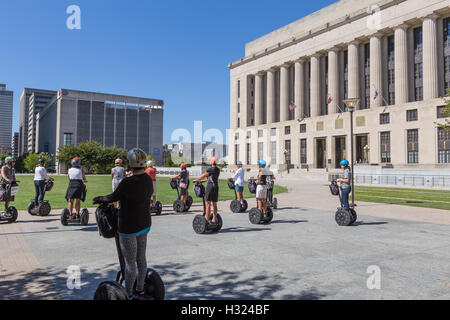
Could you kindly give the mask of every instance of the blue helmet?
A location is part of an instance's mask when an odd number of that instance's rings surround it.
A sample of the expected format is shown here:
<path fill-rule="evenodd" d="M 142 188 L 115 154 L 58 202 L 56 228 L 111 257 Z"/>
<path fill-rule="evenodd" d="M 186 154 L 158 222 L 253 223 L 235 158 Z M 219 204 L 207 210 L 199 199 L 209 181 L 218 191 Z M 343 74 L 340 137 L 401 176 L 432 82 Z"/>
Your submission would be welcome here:
<path fill-rule="evenodd" d="M 266 161 L 262 160 L 258 160 L 257 164 L 261 166 L 263 168 L 267 167 L 266 166 Z"/>
<path fill-rule="evenodd" d="M 341 166 L 348 166 L 349 165 L 349 161 L 347 160 L 342 160 L 340 163 Z"/>

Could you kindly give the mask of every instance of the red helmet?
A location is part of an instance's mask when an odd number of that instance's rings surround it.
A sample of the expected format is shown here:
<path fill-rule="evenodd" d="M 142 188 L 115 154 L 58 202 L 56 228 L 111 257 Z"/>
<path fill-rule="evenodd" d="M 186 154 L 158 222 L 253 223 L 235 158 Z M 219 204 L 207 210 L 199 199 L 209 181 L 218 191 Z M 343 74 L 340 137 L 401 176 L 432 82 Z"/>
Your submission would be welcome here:
<path fill-rule="evenodd" d="M 188 168 L 187 167 L 187 164 L 183 162 L 184 163 L 181 163 L 180 167 L 184 169 Z"/>

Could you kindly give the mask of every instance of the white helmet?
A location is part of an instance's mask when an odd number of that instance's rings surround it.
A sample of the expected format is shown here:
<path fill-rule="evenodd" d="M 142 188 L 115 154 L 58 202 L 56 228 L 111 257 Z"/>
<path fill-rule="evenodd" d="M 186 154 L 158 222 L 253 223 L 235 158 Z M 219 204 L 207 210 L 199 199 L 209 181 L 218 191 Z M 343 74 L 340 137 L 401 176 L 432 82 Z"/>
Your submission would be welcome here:
<path fill-rule="evenodd" d="M 149 160 L 148 162 L 147 160 L 147 165 L 148 167 L 152 167 L 153 165 L 153 161 Z"/>

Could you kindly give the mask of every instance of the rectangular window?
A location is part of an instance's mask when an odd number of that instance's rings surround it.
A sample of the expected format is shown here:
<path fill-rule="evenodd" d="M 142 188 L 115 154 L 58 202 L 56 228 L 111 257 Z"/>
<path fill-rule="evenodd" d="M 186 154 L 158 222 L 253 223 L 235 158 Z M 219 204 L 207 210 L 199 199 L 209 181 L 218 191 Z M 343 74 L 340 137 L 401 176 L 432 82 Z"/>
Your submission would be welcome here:
<path fill-rule="evenodd" d="M 406 117 L 406 119 L 408 122 L 413 121 L 417 121 L 418 119 L 418 110 L 416 109 L 412 109 L 414 110 L 407 110 Z"/>
<path fill-rule="evenodd" d="M 306 133 L 306 124 L 300 124 L 300 133 Z"/>
<path fill-rule="evenodd" d="M 239 81 L 238 79 L 237 84 L 238 98 L 240 98 L 240 79 Z"/>
<path fill-rule="evenodd" d="M 67 145 L 72 145 L 72 135 L 74 134 L 70 133 L 64 133 L 64 143 L 65 147 Z"/>
<path fill-rule="evenodd" d="M 316 131 L 323 131 L 324 129 L 324 122 L 322 121 L 320 121 L 316 123 Z"/>
<path fill-rule="evenodd" d="M 413 129 L 411 130 L 407 130 L 407 141 L 408 159 L 408 163 L 411 164 L 415 164 L 419 163 L 419 155 L 418 134 L 418 129 Z"/>
<path fill-rule="evenodd" d="M 370 99 L 371 101 L 370 92 L 370 43 L 368 43 L 364 45 L 364 71 L 363 69 L 364 77 L 364 92 L 363 90 L 364 98 L 364 103 L 361 104 L 361 109 L 366 109 L 370 108 Z"/>
<path fill-rule="evenodd" d="M 258 137 L 263 137 L 263 130 L 258 130 Z"/>
<path fill-rule="evenodd" d="M 389 124 L 390 122 L 390 114 L 388 113 L 383 113 L 381 114 L 380 115 L 380 124 Z"/>
<path fill-rule="evenodd" d="M 238 108 L 238 113 L 240 113 L 240 103 L 238 103 L 238 107 L 237 110 Z"/>
<path fill-rule="evenodd" d="M 301 164 L 306 164 L 307 162 L 307 139 L 301 139 L 300 142 L 300 160 Z"/>
<path fill-rule="evenodd" d="M 235 163 L 236 165 L 239 160 L 240 162 L 239 153 L 239 144 L 235 144 Z"/>
<path fill-rule="evenodd" d="M 289 135 L 290 133 L 290 126 L 285 126 L 285 135 Z"/>
<path fill-rule="evenodd" d="M 450 163 L 450 131 L 447 131 L 441 128 L 438 128 L 438 162 L 443 164 L 447 164 Z"/>
<path fill-rule="evenodd" d="M 258 145 L 258 160 L 261 159 L 265 158 L 264 157 L 263 148 L 263 142 L 259 142 Z"/>
<path fill-rule="evenodd" d="M 284 154 L 285 160 L 285 164 L 290 165 L 291 163 L 291 141 L 289 140 L 285 140 L 285 147 L 283 152 Z"/>
<path fill-rule="evenodd" d="M 276 141 L 272 141 L 271 144 L 271 164 L 275 164 L 277 163 L 276 159 L 277 161 L 277 148 Z"/>
<path fill-rule="evenodd" d="M 251 131 L 247 131 L 247 135 L 246 136 L 248 139 L 251 138 Z"/>
<path fill-rule="evenodd" d="M 389 105 L 395 105 L 395 40 L 394 36 L 389 36 L 387 40 L 388 42 L 388 96 L 388 101 Z"/>
<path fill-rule="evenodd" d="M 251 165 L 251 144 L 248 143 L 246 146 L 247 146 L 247 160 L 246 158 L 247 165 Z"/>
<path fill-rule="evenodd" d="M 339 119 L 335 120 L 335 129 L 342 129 L 343 127 L 343 119 Z"/>
<path fill-rule="evenodd" d="M 423 101 L 423 36 L 422 27 L 414 28 L 414 75 L 415 101 Z"/>
<path fill-rule="evenodd" d="M 380 149 L 381 157 L 381 163 L 390 163 L 391 161 L 390 142 L 390 132 L 382 132 L 380 133 L 380 137 L 381 151 Z"/>
<path fill-rule="evenodd" d="M 237 126 L 239 129 L 240 125 L 240 118 L 238 118 L 238 122 Z"/>
<path fill-rule="evenodd" d="M 437 109 L 437 118 L 443 118 L 450 117 L 450 115 L 445 113 L 444 114 L 445 106 L 438 106 Z"/>
<path fill-rule="evenodd" d="M 450 18 L 446 18 L 443 22 L 444 28 L 444 38 L 443 36 L 444 44 L 444 77 L 445 89 L 450 89 Z"/>
<path fill-rule="evenodd" d="M 271 136 L 276 136 L 276 128 L 271 128 Z"/>
<path fill-rule="evenodd" d="M 235 140 L 238 140 L 239 138 L 239 133 L 236 133 L 235 136 Z"/>

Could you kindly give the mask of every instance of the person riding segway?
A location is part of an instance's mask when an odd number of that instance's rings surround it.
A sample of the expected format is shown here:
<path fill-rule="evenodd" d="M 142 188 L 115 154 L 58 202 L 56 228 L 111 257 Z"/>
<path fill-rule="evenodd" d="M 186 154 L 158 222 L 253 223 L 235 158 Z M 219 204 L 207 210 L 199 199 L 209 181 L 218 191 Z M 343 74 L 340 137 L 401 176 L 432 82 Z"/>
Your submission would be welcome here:
<path fill-rule="evenodd" d="M 13 206 L 9 206 L 10 202 L 14 201 L 16 195 L 18 191 L 18 187 L 17 182 L 15 175 L 15 168 L 14 170 L 15 162 L 15 157 L 10 156 L 5 158 L 6 163 L 1 169 L 0 195 L 0 202 L 5 202 L 5 211 L 0 212 L 0 221 L 7 221 L 10 223 L 16 222 L 18 215 L 18 210 Z"/>
<path fill-rule="evenodd" d="M 45 158 L 39 156 L 37 165 L 35 169 L 34 186 L 35 184 L 35 197 L 28 206 L 27 210 L 29 214 L 33 215 L 48 216 L 51 211 L 51 207 L 48 201 L 44 200 L 45 193 L 53 188 L 54 179 L 48 176 L 47 171 L 45 167 L 46 163 Z"/>
<path fill-rule="evenodd" d="M 117 234 L 115 234 L 118 253 L 121 266 L 121 271 L 117 278 L 118 282 L 125 280 L 126 296 L 128 299 L 139 300 L 147 300 L 155 298 L 150 296 L 146 286 L 146 280 L 149 276 L 149 269 L 147 269 L 146 250 L 148 235 L 151 229 L 151 216 L 149 212 L 149 204 L 148 200 L 153 193 L 153 186 L 151 178 L 145 173 L 146 159 L 146 153 L 137 147 L 128 152 L 127 159 L 130 167 L 133 172 L 132 176 L 125 178 L 111 195 L 101 196 L 93 198 L 93 204 L 104 204 L 99 208 L 105 209 L 105 204 L 113 203 L 120 200 L 120 208 L 118 212 Z M 114 285 L 109 282 L 100 284 L 93 299 L 107 299 L 107 290 Z M 96 212 L 97 221 L 100 213 Z M 109 206 L 110 210 L 116 210 L 111 206 Z"/>
<path fill-rule="evenodd" d="M 162 211 L 162 206 L 161 202 L 157 201 L 156 202 L 157 188 L 157 183 L 156 178 L 157 172 L 156 168 L 153 167 L 153 161 L 149 160 L 148 162 L 147 160 L 147 168 L 145 171 L 150 177 L 152 179 L 153 187 L 153 193 L 151 197 L 150 204 L 150 211 L 151 213 L 155 213 L 156 215 L 160 215 Z"/>
<path fill-rule="evenodd" d="M 244 170 L 242 167 L 242 162 L 238 160 L 237 165 L 238 169 L 237 170 L 233 177 L 228 180 L 228 185 L 230 189 L 234 190 L 235 195 L 235 199 L 230 204 L 230 208 L 233 213 L 245 212 L 248 207 L 248 203 L 243 197 L 243 192 L 245 184 L 244 175 Z"/>
<path fill-rule="evenodd" d="M 273 218 L 273 213 L 271 208 L 267 204 L 267 181 L 270 177 L 270 179 L 274 180 L 273 174 L 270 170 L 266 169 L 266 162 L 263 160 L 259 160 L 258 163 L 259 173 L 257 179 L 256 195 L 257 203 L 257 208 L 250 209 L 249 215 L 249 219 L 252 224 L 266 224 L 271 222 Z M 254 180 L 248 183 L 254 184 L 256 182 Z"/>
<path fill-rule="evenodd" d="M 84 226 L 88 224 L 89 220 L 89 211 L 85 208 L 81 211 L 81 201 L 85 202 L 86 194 L 87 190 L 85 184 L 87 181 L 84 170 L 81 166 L 81 162 L 79 158 L 73 158 L 71 162 L 71 167 L 68 171 L 67 175 L 69 180 L 69 183 L 65 198 L 69 203 L 69 208 L 62 209 L 61 217 L 61 221 L 62 225 L 66 226 L 70 223 L 80 223 Z M 73 213 L 73 204 L 75 200 L 75 207 L 76 213 Z"/>
<path fill-rule="evenodd" d="M 348 160 L 342 160 L 340 163 L 341 168 L 343 169 L 343 173 L 341 177 L 332 182 L 330 188 L 333 194 L 339 196 L 341 207 L 337 209 L 335 219 L 338 225 L 343 226 L 348 226 L 356 222 L 357 218 L 356 211 L 350 207 L 348 198 L 351 191 L 351 184 L 350 186 L 351 174 L 352 174 L 350 169 Z"/>
<path fill-rule="evenodd" d="M 170 185 L 172 189 L 176 189 L 178 194 L 177 200 L 174 201 L 173 206 L 174 211 L 178 213 L 181 212 L 185 212 L 189 210 L 193 202 L 193 198 L 189 194 L 188 190 L 189 186 L 189 172 L 187 169 L 187 164 L 183 162 L 180 164 L 181 172 L 177 175 L 171 178 Z"/>

